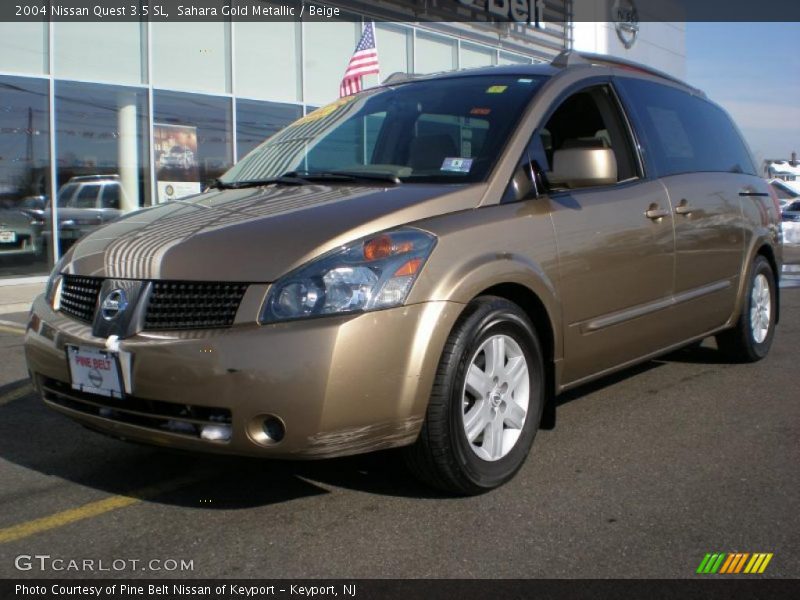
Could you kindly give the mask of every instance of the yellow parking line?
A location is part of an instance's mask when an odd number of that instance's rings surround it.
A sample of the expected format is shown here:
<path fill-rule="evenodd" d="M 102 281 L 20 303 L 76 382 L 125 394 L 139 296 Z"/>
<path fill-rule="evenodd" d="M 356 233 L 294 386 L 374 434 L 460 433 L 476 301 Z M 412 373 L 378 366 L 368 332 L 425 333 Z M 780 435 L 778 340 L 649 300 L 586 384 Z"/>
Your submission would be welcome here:
<path fill-rule="evenodd" d="M 48 516 L 25 522 L 0 530 L 0 544 L 12 542 L 46 531 L 62 527 L 83 520 L 98 516 L 111 511 L 127 507 L 138 503 L 142 501 L 180 488 L 199 481 L 199 477 L 195 476 L 191 478 L 184 478 L 145 488 L 132 492 L 126 496 L 114 496 L 60 512 Z"/>
<path fill-rule="evenodd" d="M 0 406 L 14 401 L 33 393 L 33 387 L 29 384 L 25 384 L 20 387 L 15 389 L 11 391 L 6 394 L 0 395 Z"/>
<path fill-rule="evenodd" d="M 25 326 L 18 327 L 20 328 L 8 326 L 0 324 L 0 332 L 9 333 L 19 335 L 25 335 Z"/>

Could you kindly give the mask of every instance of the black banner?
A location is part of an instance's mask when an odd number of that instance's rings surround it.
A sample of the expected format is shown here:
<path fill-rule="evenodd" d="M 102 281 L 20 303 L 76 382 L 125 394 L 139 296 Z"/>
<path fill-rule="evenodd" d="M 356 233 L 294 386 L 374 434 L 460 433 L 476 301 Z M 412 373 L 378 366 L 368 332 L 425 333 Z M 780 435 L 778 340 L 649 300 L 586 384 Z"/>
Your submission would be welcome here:
<path fill-rule="evenodd" d="M 800 21 L 800 3 L 795 0 L 630 0 L 323 0 L 318 2 L 301 0 L 4 0 L 0 5 L 0 21 L 142 21 L 165 22 L 200 21 L 321 21 L 334 20 L 357 21 L 365 17 L 376 21 L 515 22 L 540 26 L 547 23 L 594 21 L 620 22 L 635 25 L 642 22 L 735 21 L 752 21 L 771 22 Z"/>
<path fill-rule="evenodd" d="M 85 599 L 170 600 L 184 598 L 224 600 L 233 599 L 284 600 L 304 598 L 323 600 L 356 598 L 360 600 L 403 600 L 437 598 L 457 598 L 461 600 L 529 599 L 544 600 L 553 599 L 590 600 L 646 598 L 650 600 L 733 599 L 739 600 L 796 598 L 800 592 L 799 580 L 757 580 L 743 576 L 726 579 L 659 580 L 281 580 L 6 580 L 0 582 L 0 596 L 3 600 L 33 598 L 51 600 L 72 600 Z"/>

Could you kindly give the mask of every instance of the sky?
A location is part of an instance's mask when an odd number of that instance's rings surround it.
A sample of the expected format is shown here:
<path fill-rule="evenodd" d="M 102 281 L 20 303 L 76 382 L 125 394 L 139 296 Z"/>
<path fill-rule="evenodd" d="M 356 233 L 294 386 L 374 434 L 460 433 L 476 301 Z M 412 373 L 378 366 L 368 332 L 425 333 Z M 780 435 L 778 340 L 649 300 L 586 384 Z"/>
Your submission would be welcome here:
<path fill-rule="evenodd" d="M 686 24 L 687 82 L 705 91 L 709 98 L 723 106 L 732 116 L 742 131 L 759 165 L 764 158 L 787 158 L 794 149 L 800 156 L 800 23 L 693 23 Z"/>

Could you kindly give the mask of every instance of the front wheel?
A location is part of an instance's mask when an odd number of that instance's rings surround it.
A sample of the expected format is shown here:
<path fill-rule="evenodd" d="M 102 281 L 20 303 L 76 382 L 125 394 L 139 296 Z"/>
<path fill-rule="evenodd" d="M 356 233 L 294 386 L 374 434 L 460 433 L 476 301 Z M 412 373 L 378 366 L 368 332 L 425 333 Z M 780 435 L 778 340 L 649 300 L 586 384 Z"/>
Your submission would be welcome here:
<path fill-rule="evenodd" d="M 768 354 L 774 336 L 777 305 L 777 289 L 775 277 L 771 265 L 764 257 L 759 255 L 754 262 L 741 314 L 735 327 L 716 336 L 718 347 L 730 360 L 737 362 L 755 362 L 762 359 Z"/>
<path fill-rule="evenodd" d="M 543 355 L 536 331 L 525 314 L 517 305 L 498 297 L 479 297 L 469 305 L 447 341 L 438 369 L 424 424 L 417 442 L 406 450 L 407 463 L 416 476 L 432 486 L 456 494 L 478 494 L 499 486 L 511 479 L 526 460 L 540 421 L 545 395 Z"/>

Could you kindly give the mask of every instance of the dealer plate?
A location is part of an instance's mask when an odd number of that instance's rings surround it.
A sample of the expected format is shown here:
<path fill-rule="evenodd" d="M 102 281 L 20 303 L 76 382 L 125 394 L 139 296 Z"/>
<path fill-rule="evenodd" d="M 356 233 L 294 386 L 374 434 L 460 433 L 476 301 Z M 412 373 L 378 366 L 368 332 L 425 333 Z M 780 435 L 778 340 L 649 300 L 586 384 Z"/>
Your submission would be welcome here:
<path fill-rule="evenodd" d="M 17 235 L 15 231 L 0 231 L 0 243 L 15 243 L 17 240 Z"/>
<path fill-rule="evenodd" d="M 66 346 L 73 389 L 104 396 L 122 398 L 122 390 L 119 363 L 116 353 L 98 349 L 74 346 Z"/>

